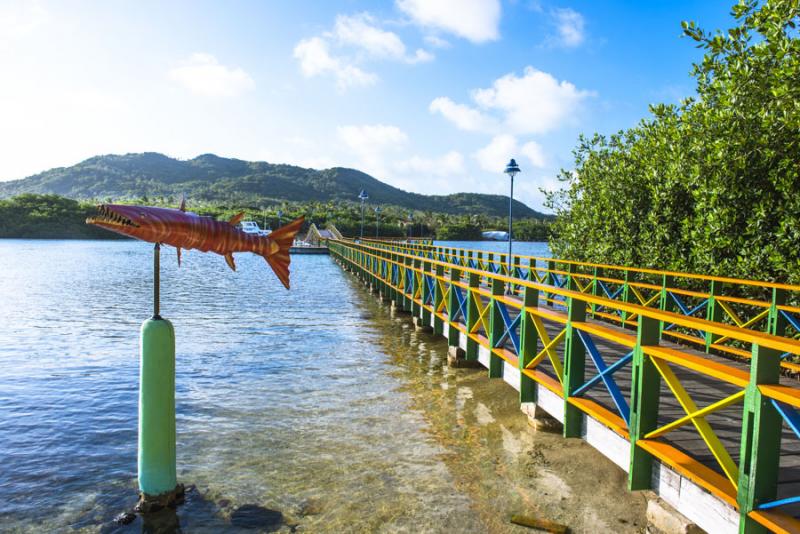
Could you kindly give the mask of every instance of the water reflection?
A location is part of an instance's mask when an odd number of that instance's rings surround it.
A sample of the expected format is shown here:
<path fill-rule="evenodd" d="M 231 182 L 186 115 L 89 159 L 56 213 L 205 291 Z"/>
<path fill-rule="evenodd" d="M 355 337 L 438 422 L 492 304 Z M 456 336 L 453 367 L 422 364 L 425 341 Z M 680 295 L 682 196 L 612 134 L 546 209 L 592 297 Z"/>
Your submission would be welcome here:
<path fill-rule="evenodd" d="M 445 341 L 416 333 L 407 318 L 393 315 L 327 257 L 299 256 L 293 262 L 293 292 L 285 292 L 260 259 L 242 254 L 235 274 L 215 255 L 187 254 L 182 269 L 163 258 L 162 312 L 177 326 L 178 479 L 194 487 L 181 507 L 118 526 L 112 519 L 136 500 L 137 356 L 138 328 L 151 309 L 149 277 L 150 247 L 134 242 L 57 242 L 0 241 L 0 315 L 6 319 L 0 331 L 0 458 L 0 524 L 13 531 L 140 532 L 240 532 L 272 530 L 279 532 L 524 532 L 508 523 L 511 513 L 534 510 L 552 519 L 566 518 L 578 532 L 626 518 L 631 528 L 643 510 L 640 498 L 619 492 L 625 479 L 580 442 L 530 433 L 514 394 L 502 381 L 489 381 L 481 371 L 447 368 Z M 556 475 L 572 492 L 556 491 Z"/>

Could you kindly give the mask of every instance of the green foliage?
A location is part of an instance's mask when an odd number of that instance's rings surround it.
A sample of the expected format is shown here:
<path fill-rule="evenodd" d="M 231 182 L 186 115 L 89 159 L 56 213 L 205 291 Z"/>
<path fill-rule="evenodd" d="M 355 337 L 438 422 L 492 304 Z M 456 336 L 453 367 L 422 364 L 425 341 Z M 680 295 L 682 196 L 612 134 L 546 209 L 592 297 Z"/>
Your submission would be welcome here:
<path fill-rule="evenodd" d="M 391 205 L 406 209 L 456 214 L 486 214 L 492 216 L 503 216 L 508 210 L 508 200 L 505 196 L 464 193 L 444 196 L 424 195 L 402 191 L 357 170 L 339 167 L 322 170 L 309 169 L 288 165 L 252 162 L 206 154 L 187 161 L 181 161 L 156 153 L 96 156 L 71 167 L 53 169 L 21 180 L 0 183 L 0 198 L 27 193 L 56 194 L 78 199 L 129 200 L 144 198 L 165 203 L 175 203 L 184 193 L 191 201 L 233 205 L 270 205 L 282 202 L 353 202 L 361 189 L 367 190 L 371 204 Z M 549 218 L 515 200 L 514 211 L 518 217 Z"/>
<path fill-rule="evenodd" d="M 95 205 L 82 204 L 74 200 L 52 195 L 41 195 L 25 194 L 10 200 L 0 200 L 0 238 L 118 238 L 122 237 L 97 227 L 85 225 L 85 219 L 96 213 Z"/>
<path fill-rule="evenodd" d="M 684 33 L 707 52 L 691 72 L 697 81 L 697 96 L 683 101 L 680 105 L 652 105 L 652 116 L 633 128 L 610 136 L 581 137 L 575 152 L 575 170 L 560 173 L 564 188 L 548 196 L 548 205 L 557 214 L 551 246 L 556 256 L 582 260 L 800 283 L 800 134 L 800 43 L 796 29 L 800 9 L 796 0 L 775 0 L 762 3 L 742 1 L 732 9 L 738 25 L 726 32 L 707 33 L 690 22 L 684 23 Z"/>
<path fill-rule="evenodd" d="M 24 194 L 7 200 L 0 200 L 0 237 L 33 238 L 121 238 L 117 234 L 85 224 L 85 219 L 96 214 L 95 203 L 81 202 L 55 195 Z M 332 223 L 346 236 L 359 236 L 361 226 L 361 206 L 352 203 L 330 202 L 282 202 L 265 206 L 251 203 L 239 204 L 227 204 L 187 200 L 187 209 L 202 215 L 212 216 L 220 220 L 228 220 L 244 210 L 244 220 L 253 220 L 263 227 L 277 228 L 300 216 L 306 217 L 303 232 L 313 223 L 322 229 Z M 459 216 L 440 213 L 408 210 L 393 206 L 382 206 L 378 221 L 372 208 L 364 211 L 364 236 L 375 236 L 377 222 L 379 235 L 384 237 L 435 236 L 441 239 L 481 239 L 481 229 L 502 226 L 503 219 L 484 216 Z M 541 239 L 549 226 L 549 221 L 532 219 L 515 220 L 516 239 Z M 177 207 L 178 201 L 154 198 L 131 199 L 131 203 Z"/>
<path fill-rule="evenodd" d="M 462 221 L 454 221 L 446 224 L 439 227 L 436 232 L 436 238 L 442 240 L 458 240 L 469 241 L 482 239 L 481 228 L 473 223 Z"/>

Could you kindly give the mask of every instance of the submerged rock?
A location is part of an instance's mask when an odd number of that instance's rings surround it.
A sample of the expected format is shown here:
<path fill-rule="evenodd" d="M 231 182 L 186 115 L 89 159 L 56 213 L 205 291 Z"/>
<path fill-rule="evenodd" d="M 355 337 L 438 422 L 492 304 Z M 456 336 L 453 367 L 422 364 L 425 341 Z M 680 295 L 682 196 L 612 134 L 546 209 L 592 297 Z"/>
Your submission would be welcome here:
<path fill-rule="evenodd" d="M 239 507 L 231 514 L 230 519 L 231 524 L 239 528 L 256 529 L 260 529 L 267 532 L 271 532 L 279 529 L 284 523 L 283 515 L 280 511 L 272 510 L 257 505 L 247 504 Z"/>
<path fill-rule="evenodd" d="M 123 512 L 117 515 L 114 519 L 114 523 L 121 525 L 127 525 L 133 522 L 136 518 L 136 514 L 130 511 L 126 511 L 128 512 Z"/>
<path fill-rule="evenodd" d="M 299 511 L 300 515 L 306 516 L 313 515 L 317 515 L 322 513 L 323 509 L 322 500 L 315 498 L 307 498 L 301 505 Z"/>

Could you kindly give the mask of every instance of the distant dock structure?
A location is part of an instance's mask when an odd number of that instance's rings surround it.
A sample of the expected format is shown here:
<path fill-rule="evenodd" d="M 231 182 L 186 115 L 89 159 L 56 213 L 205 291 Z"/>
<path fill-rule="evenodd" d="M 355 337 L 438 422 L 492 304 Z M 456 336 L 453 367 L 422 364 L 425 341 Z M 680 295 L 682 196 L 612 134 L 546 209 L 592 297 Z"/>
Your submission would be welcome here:
<path fill-rule="evenodd" d="M 327 240 L 340 240 L 344 238 L 336 227 L 332 224 L 327 225 L 325 229 L 320 229 L 312 222 L 306 235 L 301 238 L 296 239 L 294 244 L 290 250 L 290 254 L 328 254 Z"/>

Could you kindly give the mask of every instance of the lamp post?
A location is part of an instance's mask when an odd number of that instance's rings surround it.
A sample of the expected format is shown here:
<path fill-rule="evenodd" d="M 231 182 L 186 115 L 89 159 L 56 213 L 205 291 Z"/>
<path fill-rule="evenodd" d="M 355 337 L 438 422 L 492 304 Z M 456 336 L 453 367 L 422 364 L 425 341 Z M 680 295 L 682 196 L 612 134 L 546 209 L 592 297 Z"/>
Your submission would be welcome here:
<path fill-rule="evenodd" d="M 365 201 L 369 198 L 366 192 L 362 189 L 358 196 L 361 202 L 361 220 L 360 239 L 364 240 L 363 239 L 364 229 L 364 215 Z"/>
<path fill-rule="evenodd" d="M 281 221 L 283 213 L 282 210 L 278 210 L 277 212 L 278 222 L 278 227 L 279 229 L 281 225 Z"/>
<path fill-rule="evenodd" d="M 379 235 L 379 216 L 381 209 L 378 205 L 374 209 L 376 216 L 376 235 L 375 233 L 376 239 L 377 239 Z"/>
<path fill-rule="evenodd" d="M 521 170 L 513 158 L 508 163 L 504 172 L 509 175 L 511 180 L 510 185 L 509 210 L 508 229 L 508 273 L 511 277 L 512 255 L 512 220 L 513 214 L 512 210 L 513 202 L 513 196 L 514 178 Z"/>
<path fill-rule="evenodd" d="M 413 237 L 413 213 L 409 213 L 408 216 L 409 224 L 409 228 L 408 237 L 411 238 Z"/>

